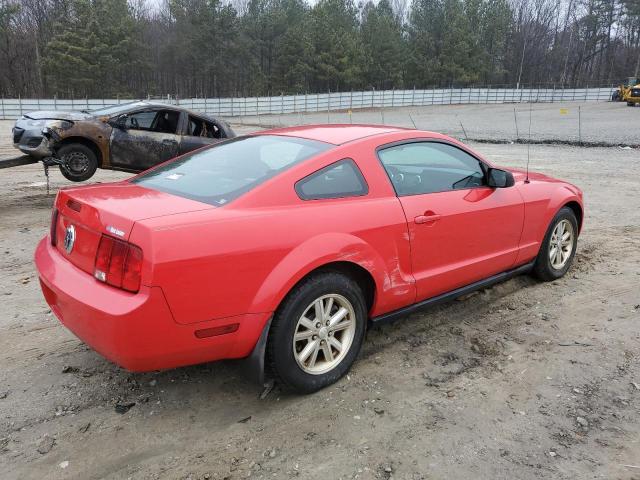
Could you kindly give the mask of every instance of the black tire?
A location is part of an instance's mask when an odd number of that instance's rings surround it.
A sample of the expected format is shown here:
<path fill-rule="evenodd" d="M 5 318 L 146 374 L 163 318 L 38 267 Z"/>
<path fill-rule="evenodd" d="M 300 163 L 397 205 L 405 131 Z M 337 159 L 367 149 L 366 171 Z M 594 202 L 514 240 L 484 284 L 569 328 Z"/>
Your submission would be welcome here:
<path fill-rule="evenodd" d="M 334 383 L 347 373 L 354 362 L 361 348 L 366 330 L 367 312 L 361 288 L 349 277 L 338 272 L 327 271 L 315 274 L 304 280 L 291 291 L 275 313 L 268 336 L 266 364 L 271 372 L 284 387 L 302 393 L 311 393 Z M 349 302 L 355 315 L 355 330 L 352 334 L 350 346 L 339 362 L 325 373 L 307 373 L 295 358 L 293 340 L 299 320 L 308 308 L 319 298 L 331 294 L 341 296 Z M 321 350 L 322 358 L 326 361 L 324 354 Z M 328 348 L 332 349 L 327 341 Z"/>
<path fill-rule="evenodd" d="M 63 176 L 69 180 L 75 182 L 85 181 L 92 177 L 96 171 L 98 166 L 98 162 L 97 157 L 93 150 L 85 145 L 78 143 L 70 143 L 61 147 L 57 152 L 57 157 L 65 163 L 59 167 Z"/>
<path fill-rule="evenodd" d="M 627 102 L 627 106 L 634 107 L 635 105 L 635 103 L 633 102 Z"/>
<path fill-rule="evenodd" d="M 564 276 L 571 266 L 576 253 L 578 232 L 578 223 L 575 214 L 571 208 L 567 207 L 562 207 L 554 217 L 548 228 L 533 267 L 533 274 L 539 279 L 543 281 L 551 281 Z M 569 257 L 561 268 L 555 268 L 552 263 L 550 256 L 550 246 L 554 230 L 561 222 L 567 220 L 573 228 L 572 234 L 572 248 Z"/>

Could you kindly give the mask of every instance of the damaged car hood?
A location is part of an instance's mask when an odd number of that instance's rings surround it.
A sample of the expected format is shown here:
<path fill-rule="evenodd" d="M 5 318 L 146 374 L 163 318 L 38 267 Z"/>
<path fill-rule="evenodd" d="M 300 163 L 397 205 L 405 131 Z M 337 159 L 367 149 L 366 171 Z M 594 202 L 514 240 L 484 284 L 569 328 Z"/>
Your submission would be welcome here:
<path fill-rule="evenodd" d="M 59 120 L 78 121 L 93 118 L 93 115 L 87 113 L 75 111 L 34 111 L 24 115 L 22 115 L 26 118 L 34 120 L 50 119 L 55 120 Z"/>

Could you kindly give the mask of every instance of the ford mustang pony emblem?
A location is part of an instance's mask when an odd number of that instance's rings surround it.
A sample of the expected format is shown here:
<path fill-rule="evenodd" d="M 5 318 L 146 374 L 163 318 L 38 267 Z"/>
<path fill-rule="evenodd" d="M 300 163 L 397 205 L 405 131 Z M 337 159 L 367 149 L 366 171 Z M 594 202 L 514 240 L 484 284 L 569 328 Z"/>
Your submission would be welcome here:
<path fill-rule="evenodd" d="M 64 242 L 64 247 L 67 253 L 70 254 L 73 248 L 75 241 L 75 228 L 73 225 L 69 225 L 66 229 L 65 233 Z"/>

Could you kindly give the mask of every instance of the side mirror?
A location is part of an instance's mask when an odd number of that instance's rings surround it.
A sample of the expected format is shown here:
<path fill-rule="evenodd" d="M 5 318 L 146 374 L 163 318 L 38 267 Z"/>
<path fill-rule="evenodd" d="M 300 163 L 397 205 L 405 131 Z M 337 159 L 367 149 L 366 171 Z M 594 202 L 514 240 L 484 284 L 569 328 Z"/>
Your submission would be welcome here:
<path fill-rule="evenodd" d="M 120 116 L 109 119 L 107 122 L 110 126 L 123 130 L 125 130 L 126 115 L 120 115 Z"/>
<path fill-rule="evenodd" d="M 488 186 L 495 188 L 505 188 L 514 186 L 515 182 L 513 174 L 507 171 L 495 168 L 490 168 L 488 172 Z"/>

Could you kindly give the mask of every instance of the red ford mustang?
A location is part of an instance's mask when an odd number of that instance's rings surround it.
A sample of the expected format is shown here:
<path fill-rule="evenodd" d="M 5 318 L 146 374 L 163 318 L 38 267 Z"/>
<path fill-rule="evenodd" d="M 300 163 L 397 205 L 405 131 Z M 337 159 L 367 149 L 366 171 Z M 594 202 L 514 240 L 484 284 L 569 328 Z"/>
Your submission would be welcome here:
<path fill-rule="evenodd" d="M 288 387 L 308 393 L 338 380 L 356 360 L 368 324 L 393 319 L 418 309 L 530 270 L 543 281 L 562 277 L 572 263 L 583 218 L 582 191 L 571 184 L 539 174 L 497 168 L 458 141 L 436 133 L 380 126 L 333 125 L 286 128 L 237 138 L 172 160 L 126 181 L 61 190 L 57 196 L 49 235 L 38 244 L 35 258 L 45 298 L 58 318 L 77 336 L 111 361 L 135 372 L 162 369 L 222 359 L 244 358 L 261 379 L 265 369 Z"/>

